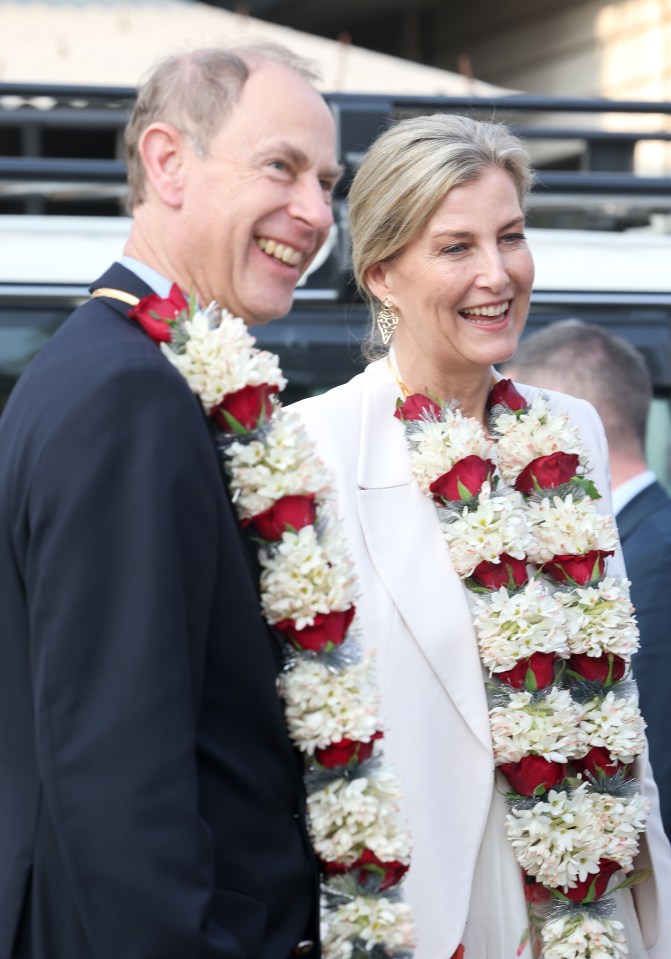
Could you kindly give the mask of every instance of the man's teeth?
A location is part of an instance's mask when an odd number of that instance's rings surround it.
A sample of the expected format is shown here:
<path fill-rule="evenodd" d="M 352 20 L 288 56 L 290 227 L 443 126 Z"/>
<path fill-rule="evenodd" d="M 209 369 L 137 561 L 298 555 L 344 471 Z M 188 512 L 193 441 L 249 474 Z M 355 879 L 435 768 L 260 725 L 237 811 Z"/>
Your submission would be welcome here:
<path fill-rule="evenodd" d="M 505 302 L 500 304 L 488 306 L 478 307 L 467 309 L 461 311 L 464 315 L 471 316 L 496 317 L 501 315 L 509 309 L 510 301 Z"/>
<path fill-rule="evenodd" d="M 286 264 L 294 266 L 300 262 L 302 254 L 298 251 L 286 244 L 279 243 L 271 239 L 266 239 L 262 238 L 257 240 L 258 245 L 265 253 Z"/>

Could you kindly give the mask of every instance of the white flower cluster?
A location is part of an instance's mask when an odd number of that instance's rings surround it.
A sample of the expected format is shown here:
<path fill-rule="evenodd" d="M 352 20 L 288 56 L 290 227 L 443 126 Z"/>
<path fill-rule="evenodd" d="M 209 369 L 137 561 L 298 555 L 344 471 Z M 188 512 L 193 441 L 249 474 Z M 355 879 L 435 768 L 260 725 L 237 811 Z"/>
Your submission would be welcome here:
<path fill-rule="evenodd" d="M 505 672 L 536 652 L 554 652 L 564 658 L 575 652 L 596 656 L 606 652 L 627 658 L 636 650 L 638 634 L 625 580 L 607 577 L 592 587 L 552 590 L 539 579 L 510 595 L 505 587 L 470 599 L 482 662 L 491 673 Z M 520 866 L 544 886 L 567 890 L 599 873 L 599 861 L 609 859 L 628 872 L 638 851 L 638 836 L 645 827 L 648 803 L 640 794 L 622 797 L 596 791 L 585 781 L 572 792 L 552 790 L 540 801 L 514 805 L 507 817 L 506 830 Z M 618 547 L 614 521 L 580 492 L 523 497 L 509 490 L 494 495 L 488 483 L 483 484 L 476 510 L 463 509 L 460 513 L 439 508 L 440 527 L 456 572 L 465 580 L 481 561 L 497 562 L 502 553 L 540 566 L 558 556 L 582 557 L 592 551 L 612 552 Z M 585 704 L 574 701 L 569 691 L 553 685 L 540 696 L 523 690 L 510 693 L 507 703 L 490 709 L 490 727 L 497 766 L 535 756 L 562 763 L 583 757 L 593 747 L 603 748 L 615 759 L 628 764 L 642 750 L 644 723 L 637 708 L 636 697 L 616 697 L 614 690 Z M 546 397 L 538 396 L 524 413 L 499 413 L 491 427 L 497 442 L 488 450 L 474 448 L 483 439 L 474 420 L 470 432 L 461 418 L 444 416 L 445 423 L 414 424 L 406 429 L 412 471 L 424 493 L 430 495 L 430 484 L 470 452 L 491 460 L 509 489 L 532 460 L 558 453 L 578 456 L 578 465 L 585 469 L 588 460 L 577 429 L 571 426 L 566 415 L 553 413 Z M 618 959 L 628 955 L 621 924 L 584 914 L 547 922 L 543 931 L 545 959 Z"/>
<path fill-rule="evenodd" d="M 494 754 L 497 764 L 517 762 L 527 755 L 537 755 L 551 762 L 566 763 L 581 745 L 581 733 L 578 726 L 581 715 L 580 706 L 571 699 L 570 691 L 553 686 L 541 697 L 535 698 L 529 691 L 517 691 L 512 693 L 506 705 L 492 707 L 489 714 Z"/>
<path fill-rule="evenodd" d="M 308 797 L 308 821 L 314 848 L 323 861 L 352 865 L 367 848 L 383 861 L 410 862 L 410 836 L 405 826 L 400 823 L 400 790 L 396 777 L 388 771 L 348 780 L 341 777 Z"/>
<path fill-rule="evenodd" d="M 646 724 L 638 708 L 638 697 L 636 693 L 626 698 L 617 698 L 615 692 L 611 690 L 603 697 L 597 697 L 583 706 L 580 722 L 580 730 L 583 736 L 584 746 L 576 755 L 580 757 L 586 754 L 590 748 L 598 747 L 608 750 L 611 760 L 629 764 L 645 749 L 645 732 Z"/>
<path fill-rule="evenodd" d="M 274 410 L 271 420 L 244 442 L 236 441 L 226 446 L 222 456 L 237 514 L 242 521 L 256 516 L 287 495 L 312 495 L 319 500 L 318 522 L 294 532 L 285 532 L 278 543 L 260 547 L 262 612 L 270 624 L 291 618 L 298 630 L 313 624 L 316 616 L 349 609 L 357 598 L 353 568 L 340 525 L 326 518 L 322 509 L 330 481 L 295 413 Z M 380 728 L 372 661 L 369 657 L 326 666 L 317 653 L 313 658 L 296 656 L 293 669 L 282 674 L 278 682 L 285 697 L 288 729 L 297 747 L 307 753 L 347 738 L 368 743 Z M 366 848 L 385 861 L 409 862 L 410 836 L 399 818 L 399 789 L 391 773 L 379 770 L 373 778 L 349 780 L 341 776 L 309 798 L 309 822 L 317 855 L 341 865 L 352 864 Z M 181 336 L 175 336 L 174 346 L 162 344 L 161 349 L 198 396 L 207 414 L 228 395 L 264 383 L 282 390 L 286 384 L 275 357 L 256 348 L 244 322 L 212 304 L 185 322 Z M 373 895 L 357 896 L 342 908 L 325 910 L 328 945 L 323 954 L 338 959 L 351 959 L 354 938 L 389 952 L 397 945 L 412 945 L 411 908 Z"/>
<path fill-rule="evenodd" d="M 285 704 L 285 714 L 290 733 L 298 748 L 309 753 L 346 738 L 359 742 L 368 742 L 380 728 L 378 693 L 375 683 L 375 667 L 373 657 L 368 655 L 347 669 L 337 670 L 316 659 L 298 659 L 293 669 L 283 672 L 279 684 Z"/>
<path fill-rule="evenodd" d="M 629 953 L 624 935 L 624 928 L 621 922 L 605 918 L 600 918 L 582 913 L 577 915 L 565 916 L 544 923 L 542 931 L 544 959 L 626 959 Z"/>
<path fill-rule="evenodd" d="M 558 594 L 564 608 L 569 628 L 569 646 L 572 653 L 598 656 L 607 652 L 626 658 L 630 657 L 638 647 L 639 633 L 628 591 L 628 580 L 606 577 L 595 586 L 579 588 Z"/>
<path fill-rule="evenodd" d="M 491 593 L 477 596 L 473 601 L 474 627 L 478 640 L 482 662 L 490 672 L 502 672 L 513 668 L 519 660 L 531 656 L 534 652 L 555 653 L 564 658 L 568 658 L 567 630 L 563 609 L 557 599 L 557 594 L 551 593 L 541 580 L 532 580 L 519 592 L 509 595 L 505 587 Z"/>
<path fill-rule="evenodd" d="M 506 829 L 518 862 L 523 869 L 547 887 L 568 889 L 598 873 L 600 859 L 609 859 L 618 863 L 625 871 L 630 869 L 638 847 L 637 836 L 644 829 L 648 803 L 640 794 L 625 798 L 590 791 L 585 782 L 571 793 L 551 790 L 545 800 L 537 802 L 530 808 L 515 807 L 507 814 Z"/>
<path fill-rule="evenodd" d="M 570 425 L 567 415 L 563 413 L 553 414 L 545 397 L 539 395 L 535 397 L 528 410 L 522 414 L 502 413 L 494 420 L 493 431 L 498 438 L 497 453 L 499 470 L 506 483 L 512 485 L 521 471 L 533 460 L 557 452 L 579 455 L 581 465 L 586 464 L 586 457 L 580 439 L 578 430 Z"/>
<path fill-rule="evenodd" d="M 222 309 L 220 316 L 216 304 L 211 304 L 206 309 L 197 311 L 191 319 L 185 321 L 184 328 L 187 338 L 183 352 L 177 353 L 170 344 L 161 344 L 162 352 L 183 376 L 193 392 L 198 395 L 206 413 L 219 404 L 224 397 L 245 387 L 266 384 L 283 389 L 286 384 L 278 364 L 278 357 L 266 351 L 259 350 L 254 346 L 255 342 L 243 320 Z"/>
<path fill-rule="evenodd" d="M 332 911 L 324 910 L 324 927 L 322 931 L 322 953 L 325 959 L 352 959 L 353 953 L 352 939 L 356 937 L 362 942 L 366 951 L 372 953 L 376 946 L 383 946 L 386 954 L 392 954 L 392 950 L 400 952 L 411 950 L 415 945 L 415 939 L 410 908 L 407 904 L 382 897 L 376 899 L 357 896 Z"/>
<path fill-rule="evenodd" d="M 489 484 L 485 483 L 480 493 L 478 506 L 474 511 L 465 507 L 459 517 L 450 516 L 441 520 L 440 527 L 456 572 L 462 577 L 468 577 L 480 562 L 485 560 L 493 562 L 504 552 L 515 558 L 523 559 L 532 541 L 528 531 L 523 500 L 520 494 L 513 491 L 492 494 Z"/>
<path fill-rule="evenodd" d="M 246 442 L 235 442 L 226 448 L 226 468 L 238 512 L 242 518 L 248 518 L 263 512 L 284 496 L 313 494 L 321 497 L 326 494 L 328 476 L 323 466 L 314 453 L 314 445 L 308 437 L 295 413 L 281 411 L 273 416 L 270 426 L 263 434 L 262 438 Z"/>
<path fill-rule="evenodd" d="M 487 439 L 481 425 L 473 418 L 464 416 L 460 411 L 445 407 L 442 411 L 440 421 L 424 420 L 413 421 L 405 426 L 409 442 L 411 471 L 423 492 L 428 494 L 430 485 L 435 480 L 452 469 L 455 464 L 469 455 L 475 455 L 487 460 L 492 457 L 492 445 Z"/>
<path fill-rule="evenodd" d="M 280 541 L 271 547 L 259 550 L 259 558 L 262 566 L 261 581 L 261 602 L 264 615 L 269 622 L 274 623 L 287 619 L 294 620 L 298 629 L 313 624 L 315 615 L 348 609 L 356 598 L 356 583 L 352 561 L 348 555 L 338 526 L 331 524 L 329 536 L 320 536 L 314 526 L 306 526 L 296 532 L 284 532 Z"/>
<path fill-rule="evenodd" d="M 529 556 L 530 561 L 541 564 L 559 555 L 583 555 L 593 550 L 615 550 L 618 542 L 614 521 L 611 515 L 599 513 L 590 499 L 576 499 L 570 494 L 564 498 L 556 495 L 537 501 L 533 499 L 527 503 L 528 520 L 532 528 L 535 542 Z"/>

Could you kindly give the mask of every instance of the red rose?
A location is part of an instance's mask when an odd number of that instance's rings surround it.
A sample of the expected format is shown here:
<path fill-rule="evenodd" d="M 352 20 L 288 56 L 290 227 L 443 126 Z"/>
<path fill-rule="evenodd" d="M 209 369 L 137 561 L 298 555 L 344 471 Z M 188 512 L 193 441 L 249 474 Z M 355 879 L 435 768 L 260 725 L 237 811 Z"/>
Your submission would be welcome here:
<path fill-rule="evenodd" d="M 568 665 L 570 669 L 584 679 L 597 682 L 610 686 L 620 681 L 626 672 L 627 662 L 620 656 L 610 653 L 605 653 L 596 657 L 589 656 L 584 654 L 575 654 L 570 657 Z"/>
<path fill-rule="evenodd" d="M 425 419 L 430 417 L 431 415 L 440 416 L 441 409 L 438 403 L 420 393 L 416 393 L 408 397 L 402 402 L 398 401 L 394 416 L 403 422 Z"/>
<path fill-rule="evenodd" d="M 610 877 L 622 867 L 612 860 L 603 859 L 599 861 L 599 873 L 590 875 L 587 879 L 579 883 L 573 888 L 561 887 L 560 891 L 569 899 L 575 903 L 590 902 L 601 898 L 606 891 Z"/>
<path fill-rule="evenodd" d="M 482 561 L 474 570 L 470 577 L 476 584 L 492 591 L 497 590 L 502 586 L 511 589 L 516 586 L 522 586 L 528 582 L 528 575 L 526 561 L 515 558 L 506 553 L 501 553 L 498 562 Z"/>
<path fill-rule="evenodd" d="M 359 883 L 363 884 L 369 873 L 376 875 L 380 878 L 379 892 L 390 888 L 399 882 L 408 870 L 409 865 L 396 860 L 386 861 L 381 860 L 371 851 L 366 848 L 353 867 L 357 872 Z"/>
<path fill-rule="evenodd" d="M 523 887 L 525 899 L 528 903 L 537 904 L 547 903 L 551 897 L 551 893 L 549 889 L 537 881 L 523 870 L 522 871 L 524 883 Z"/>
<path fill-rule="evenodd" d="M 337 862 L 320 859 L 320 865 L 324 873 L 328 875 L 340 875 L 346 873 L 355 873 L 358 883 L 363 884 L 369 874 L 376 874 L 380 880 L 379 890 L 383 891 L 397 884 L 407 872 L 409 866 L 396 860 L 390 861 L 382 861 L 371 851 L 366 849 L 353 864 L 347 865 Z"/>
<path fill-rule="evenodd" d="M 451 959 L 465 959 L 465 948 L 463 944 L 460 944 L 452 955 Z"/>
<path fill-rule="evenodd" d="M 323 873 L 327 875 L 341 875 L 350 871 L 354 867 L 350 865 L 349 866 L 339 862 L 326 860 L 319 858 L 319 864 Z"/>
<path fill-rule="evenodd" d="M 451 501 L 466 501 L 477 495 L 480 491 L 484 482 L 491 480 L 494 469 L 494 463 L 490 460 L 474 455 L 469 455 L 459 461 L 447 472 L 431 483 L 430 488 L 434 501 L 441 503 Z"/>
<path fill-rule="evenodd" d="M 143 298 L 129 312 L 129 317 L 137 321 L 155 343 L 170 342 L 172 335 L 172 326 L 181 313 L 188 310 L 188 302 L 177 285 L 172 284 L 168 298 L 161 298 L 156 293 Z"/>
<path fill-rule="evenodd" d="M 345 766 L 352 766 L 365 762 L 372 754 L 375 740 L 382 738 L 383 733 L 379 731 L 374 733 L 369 742 L 354 741 L 346 737 L 341 740 L 326 747 L 315 749 L 315 758 L 320 765 L 329 769 Z"/>
<path fill-rule="evenodd" d="M 507 685 L 517 689 L 536 690 L 543 689 L 552 684 L 555 678 L 554 665 L 558 658 L 557 654 L 537 652 L 528 657 L 521 659 L 512 669 L 496 674 L 499 679 Z"/>
<path fill-rule="evenodd" d="M 613 551 L 594 550 L 584 555 L 562 555 L 554 556 L 552 560 L 542 565 L 542 571 L 553 578 L 557 582 L 566 582 L 576 586 L 584 586 L 594 580 L 598 580 L 604 575 L 606 557 L 613 555 Z"/>
<path fill-rule="evenodd" d="M 243 526 L 249 525 L 264 540 L 273 542 L 281 539 L 283 533 L 288 530 L 297 531 L 306 526 L 314 525 L 316 513 L 316 508 L 313 495 L 288 495 L 281 498 L 265 511 L 242 521 Z"/>
<path fill-rule="evenodd" d="M 490 410 L 495 406 L 500 405 L 506 407 L 511 411 L 523 410 L 527 409 L 527 403 L 523 396 L 519 393 L 510 379 L 503 379 L 494 384 L 489 394 L 487 406 Z"/>
<path fill-rule="evenodd" d="M 625 764 L 619 762 L 611 759 L 610 754 L 606 749 L 599 747 L 594 747 L 581 759 L 575 759 L 571 760 L 572 764 L 578 772 L 589 773 L 596 778 L 602 775 L 609 776 L 613 776 L 623 768 Z"/>
<path fill-rule="evenodd" d="M 335 647 L 342 643 L 350 626 L 355 614 L 355 605 L 345 610 L 315 615 L 313 626 L 306 626 L 300 630 L 296 628 L 294 621 L 289 619 L 276 623 L 275 628 L 281 632 L 290 643 L 299 649 L 317 652 L 330 651 Z"/>
<path fill-rule="evenodd" d="M 210 416 L 224 432 L 241 434 L 252 431 L 269 419 L 273 411 L 272 396 L 280 391 L 276 385 L 261 384 L 256 386 L 247 386 L 224 397 L 220 403 L 210 411 Z"/>
<path fill-rule="evenodd" d="M 515 483 L 515 489 L 524 494 L 529 494 L 539 489 L 554 489 L 568 482 L 576 475 L 579 462 L 578 454 L 569 454 L 561 452 L 556 452 L 549 455 L 539 457 L 530 462 L 518 476 Z"/>
<path fill-rule="evenodd" d="M 525 796 L 532 796 L 556 787 L 562 782 L 566 774 L 566 764 L 549 761 L 542 757 L 532 755 L 523 757 L 520 761 L 502 764 L 498 767 L 507 779 L 511 787 L 517 794 Z"/>

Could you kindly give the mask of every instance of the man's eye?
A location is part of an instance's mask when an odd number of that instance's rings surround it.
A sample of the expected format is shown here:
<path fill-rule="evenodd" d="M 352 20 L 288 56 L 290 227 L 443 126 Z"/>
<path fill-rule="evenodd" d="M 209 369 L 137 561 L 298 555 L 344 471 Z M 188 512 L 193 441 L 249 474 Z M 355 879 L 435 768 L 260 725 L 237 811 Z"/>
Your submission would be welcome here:
<path fill-rule="evenodd" d="M 282 160 L 276 159 L 270 161 L 269 165 L 275 169 L 282 171 L 288 170 L 288 164 Z"/>
<path fill-rule="evenodd" d="M 522 232 L 517 232 L 504 235 L 502 239 L 504 243 L 508 245 L 512 245 L 520 243 L 526 240 L 526 235 Z"/>

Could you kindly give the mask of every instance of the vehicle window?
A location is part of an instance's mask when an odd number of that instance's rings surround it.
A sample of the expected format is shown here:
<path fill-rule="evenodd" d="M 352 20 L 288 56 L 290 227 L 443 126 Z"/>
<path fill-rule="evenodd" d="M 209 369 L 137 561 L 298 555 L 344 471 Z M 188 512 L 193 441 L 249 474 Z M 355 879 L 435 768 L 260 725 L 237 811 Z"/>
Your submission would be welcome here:
<path fill-rule="evenodd" d="M 70 312 L 70 306 L 56 307 L 35 307 L 3 303 L 0 309 L 0 410 L 3 409 L 14 383 L 27 364 L 61 324 Z"/>

